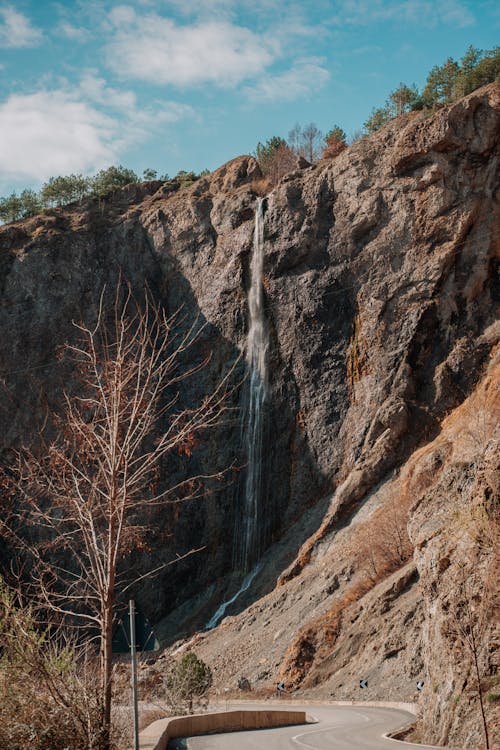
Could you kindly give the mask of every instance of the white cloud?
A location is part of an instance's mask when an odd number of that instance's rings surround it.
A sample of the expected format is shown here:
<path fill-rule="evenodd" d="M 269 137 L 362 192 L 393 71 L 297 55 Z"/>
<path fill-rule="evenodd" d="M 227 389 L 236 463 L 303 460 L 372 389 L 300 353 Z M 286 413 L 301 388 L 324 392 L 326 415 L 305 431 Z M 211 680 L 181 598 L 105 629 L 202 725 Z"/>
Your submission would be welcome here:
<path fill-rule="evenodd" d="M 227 16 L 232 16 L 236 15 L 238 10 L 242 8 L 250 9 L 254 13 L 261 14 L 278 10 L 282 15 L 282 7 L 273 0 L 164 0 L 164 4 L 168 9 L 172 9 L 186 16 L 212 16 L 217 13 L 220 19 L 220 14 Z M 152 2 L 147 3 L 151 6 Z"/>
<path fill-rule="evenodd" d="M 339 25 L 347 24 L 364 25 L 382 21 L 394 21 L 418 23 L 424 25 L 450 24 L 454 26 L 465 27 L 474 24 L 475 20 L 469 8 L 460 0 L 441 0 L 437 3 L 432 0 L 341 0 L 338 5 L 338 12 L 331 21 Z"/>
<path fill-rule="evenodd" d="M 42 38 L 41 31 L 33 27 L 27 17 L 20 13 L 10 6 L 5 6 L 0 9 L 0 47 L 9 48 L 22 48 L 34 46 L 39 43 Z"/>
<path fill-rule="evenodd" d="M 86 41 L 89 37 L 89 32 L 86 28 L 74 26 L 73 24 L 62 21 L 57 27 L 56 31 L 61 35 L 73 41 L 80 42 Z"/>
<path fill-rule="evenodd" d="M 87 103 L 72 98 L 67 92 L 60 91 L 41 91 L 28 95 L 11 95 L 0 107 L 0 129 L 2 136 L 0 143 L 0 171 L 15 179 L 24 178 L 42 180 L 54 175 L 91 170 L 101 162 L 114 162 L 116 155 L 112 141 L 117 127 L 113 120 Z"/>
<path fill-rule="evenodd" d="M 89 100 L 95 104 L 103 105 L 113 109 L 124 110 L 131 112 L 136 108 L 136 96 L 134 92 L 118 90 L 107 85 L 105 80 L 97 75 L 94 71 L 89 71 L 83 74 L 79 85 L 79 89 L 83 97 Z"/>
<path fill-rule="evenodd" d="M 475 18 L 472 12 L 461 3 L 454 0 L 441 0 L 439 7 L 440 16 L 442 21 L 460 27 L 464 27 L 472 25 L 475 23 Z"/>
<path fill-rule="evenodd" d="M 194 118 L 195 114 L 192 106 L 172 101 L 155 102 L 145 107 L 138 104 L 135 92 L 117 89 L 107 85 L 105 79 L 99 76 L 94 69 L 84 72 L 80 81 L 78 89 L 83 99 L 87 100 L 96 105 L 119 112 L 122 117 L 121 121 L 125 134 L 138 126 L 152 128 L 164 123 L 172 123 L 189 116 Z"/>
<path fill-rule="evenodd" d="M 248 29 L 225 21 L 200 22 L 192 25 L 178 25 L 172 20 L 153 14 L 138 16 L 130 6 L 119 6 L 112 10 L 109 18 L 114 27 L 114 34 L 107 47 L 107 63 L 120 76 L 182 87 L 210 83 L 225 87 L 231 87 L 262 72 L 274 59 L 278 46 L 268 38 L 260 36 Z"/>
<path fill-rule="evenodd" d="M 273 75 L 267 75 L 260 79 L 255 85 L 246 87 L 245 92 L 252 100 L 267 101 L 273 102 L 278 101 L 292 101 L 302 97 L 307 98 L 324 86 L 329 78 L 329 72 L 323 65 L 323 59 L 311 57 L 301 59 L 295 62 L 289 70 Z"/>
<path fill-rule="evenodd" d="M 117 161 L 130 145 L 146 138 L 162 124 L 174 122 L 193 113 L 192 108 L 172 102 L 157 103 L 146 109 L 139 108 L 132 93 L 117 91 L 106 86 L 104 81 L 89 73 L 84 76 L 79 87 L 71 89 L 45 90 L 26 95 L 12 95 L 0 105 L 0 172 L 4 181 L 41 181 L 55 175 L 76 172 L 87 173 Z"/>

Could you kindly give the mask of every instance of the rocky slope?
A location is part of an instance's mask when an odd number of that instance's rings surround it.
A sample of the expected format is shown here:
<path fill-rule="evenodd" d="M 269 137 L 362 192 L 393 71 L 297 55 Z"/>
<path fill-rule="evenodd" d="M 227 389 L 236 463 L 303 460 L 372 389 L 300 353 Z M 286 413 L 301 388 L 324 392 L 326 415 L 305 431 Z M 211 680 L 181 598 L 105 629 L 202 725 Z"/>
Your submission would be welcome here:
<path fill-rule="evenodd" d="M 359 696 L 358 679 L 368 678 L 367 698 L 414 697 L 416 679 L 423 679 L 421 732 L 424 740 L 478 743 L 481 731 L 467 649 L 451 626 L 464 609 L 462 558 L 470 561 L 482 648 L 478 657 L 482 677 L 493 682 L 495 652 L 492 628 L 482 624 L 490 607 L 492 543 L 480 546 L 471 530 L 483 511 L 490 523 L 498 488 L 494 484 L 496 371 L 500 192 L 499 183 L 500 86 L 493 84 L 430 116 L 418 112 L 400 117 L 375 135 L 362 139 L 336 158 L 287 174 L 266 198 L 264 283 L 269 340 L 270 397 L 267 401 L 262 543 L 267 548 L 259 574 L 219 628 L 198 640 L 197 650 L 214 664 L 219 687 L 232 686 L 243 673 L 254 687 L 269 686 L 280 675 L 291 686 L 314 695 Z M 69 391 L 77 387 L 66 364 L 55 357 L 58 345 L 72 335 L 71 319 L 93 314 L 103 283 L 112 284 L 119 268 L 138 291 L 145 282 L 170 311 L 182 305 L 188 318 L 207 323 L 191 357 L 213 356 L 201 379 L 185 386 L 180 402 L 189 403 L 213 387 L 245 348 L 249 272 L 255 200 L 263 185 L 257 163 L 250 157 L 240 157 L 182 191 L 174 183 L 131 186 L 101 204 L 68 207 L 0 230 L 1 326 L 0 356 L 6 395 L 0 416 L 3 451 L 35 437 L 49 407 L 58 407 L 62 382 Z M 238 467 L 223 483 L 211 486 L 206 500 L 159 513 L 151 540 L 155 564 L 200 543 L 208 549 L 135 593 L 166 643 L 204 626 L 219 603 L 237 590 L 243 574 L 232 565 L 237 545 L 245 460 L 236 419 L 196 447 L 190 463 L 203 472 Z M 468 426 L 467 410 L 484 413 L 488 425 L 475 444 L 457 448 L 457 425 Z M 187 456 L 175 456 L 167 468 L 169 477 L 185 476 Z M 133 564 L 145 568 L 152 562 L 142 555 Z M 244 406 L 245 387 L 241 387 L 236 405 Z M 244 374 L 241 360 L 234 374 L 236 382 Z M 456 513 L 462 519 L 454 531 L 450 519 Z"/>

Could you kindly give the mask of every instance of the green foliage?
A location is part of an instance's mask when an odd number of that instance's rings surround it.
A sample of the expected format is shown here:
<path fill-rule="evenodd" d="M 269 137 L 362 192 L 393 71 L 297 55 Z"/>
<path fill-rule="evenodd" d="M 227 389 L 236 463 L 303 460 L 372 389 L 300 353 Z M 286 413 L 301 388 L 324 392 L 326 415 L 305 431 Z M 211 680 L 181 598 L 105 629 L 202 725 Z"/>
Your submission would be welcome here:
<path fill-rule="evenodd" d="M 89 194 L 91 187 L 91 183 L 89 179 L 80 174 L 73 174 L 66 176 L 51 177 L 42 187 L 40 194 L 40 199 L 41 203 L 44 207 L 65 205 L 72 202 L 80 200 Z"/>
<path fill-rule="evenodd" d="M 120 165 L 101 170 L 93 177 L 86 177 L 81 174 L 62 175 L 50 178 L 42 187 L 39 193 L 28 189 L 22 191 L 19 195 L 14 192 L 10 195 L 0 199 L 0 222 L 8 223 L 28 218 L 39 213 L 45 208 L 62 206 L 89 197 L 104 198 L 115 190 L 131 183 L 138 182 L 138 178 L 134 171 Z M 151 180 L 156 179 L 156 170 L 146 169 L 144 173 L 144 179 Z M 165 174 L 158 179 L 166 181 L 170 178 Z"/>
<path fill-rule="evenodd" d="M 449 57 L 441 67 L 437 65 L 432 68 L 427 78 L 426 84 L 422 93 L 422 98 L 426 107 L 430 107 L 451 101 L 460 71 L 460 66 L 453 58 Z"/>
<path fill-rule="evenodd" d="M 323 158 L 334 158 L 347 147 L 346 136 L 345 131 L 336 124 L 327 134 L 325 137 L 325 147 L 322 154 Z"/>
<path fill-rule="evenodd" d="M 482 86 L 495 81 L 500 77 L 500 46 L 484 52 L 470 45 L 459 64 L 450 56 L 443 65 L 432 68 L 427 79 L 422 95 L 425 106 L 430 107 L 448 103 L 468 94 Z"/>
<path fill-rule="evenodd" d="M 142 180 L 145 181 L 154 181 L 152 180 L 166 181 L 170 180 L 170 176 L 166 173 L 158 175 L 157 169 L 147 168 L 143 170 Z"/>
<path fill-rule="evenodd" d="M 484 52 L 470 45 L 459 64 L 451 56 L 441 65 L 435 65 L 429 73 L 422 94 L 415 85 L 409 86 L 403 83 L 390 94 L 383 107 L 373 109 L 371 114 L 364 126 L 365 132 L 372 133 L 378 130 L 391 120 L 404 112 L 426 108 L 430 108 L 449 103 L 469 93 L 482 86 L 495 81 L 500 77 L 500 46 Z"/>
<path fill-rule="evenodd" d="M 500 77 L 500 45 L 491 50 L 484 52 L 475 48 L 470 46 L 461 61 L 461 69 L 456 84 L 454 94 L 457 97 L 466 95 L 478 88 L 499 79 Z"/>
<path fill-rule="evenodd" d="M 185 188 L 191 185 L 198 179 L 198 175 L 192 171 L 180 170 L 177 174 L 175 178 L 178 182 L 181 188 Z"/>
<path fill-rule="evenodd" d="M 338 125 L 334 125 L 332 129 L 328 131 L 325 137 L 325 142 L 332 138 L 335 138 L 345 143 L 347 142 L 347 136 L 344 130 Z"/>
<path fill-rule="evenodd" d="M 435 65 L 429 72 L 424 88 L 421 93 L 413 83 L 410 87 L 403 82 L 389 95 L 383 107 L 374 108 L 364 124 L 364 133 L 374 133 L 395 117 L 405 112 L 436 107 L 453 101 L 479 88 L 500 78 L 500 46 L 484 51 L 470 45 L 459 63 L 450 57 L 441 65 Z M 135 172 L 120 165 L 101 170 L 93 177 L 88 178 L 80 174 L 52 177 L 43 185 L 39 195 L 31 190 L 25 190 L 19 195 L 14 192 L 8 196 L 0 198 L 0 222 L 9 222 L 21 220 L 37 214 L 44 208 L 64 205 L 91 196 L 104 199 L 115 190 L 140 180 Z M 321 133 L 313 122 L 304 127 L 296 124 L 289 134 L 288 142 L 279 136 L 273 136 L 264 143 L 259 142 L 254 153 L 264 176 L 273 184 L 294 167 L 296 155 L 301 155 L 312 162 L 318 158 L 322 150 L 322 156 L 336 156 L 346 143 L 346 133 L 336 124 L 325 136 L 326 148 Z M 182 189 L 188 187 L 200 177 L 209 174 L 209 170 L 204 170 L 198 175 L 191 171 L 180 170 L 175 178 Z M 144 181 L 156 180 L 167 181 L 171 178 L 166 173 L 158 176 L 156 169 L 146 168 L 141 176 Z M 351 143 L 362 137 L 363 133 L 357 133 L 350 139 Z"/>
<path fill-rule="evenodd" d="M 190 186 L 202 177 L 211 173 L 206 169 L 198 174 L 193 171 L 180 170 L 174 178 L 178 183 L 181 189 L 186 188 Z M 168 175 L 164 175 L 161 179 L 168 180 Z"/>
<path fill-rule="evenodd" d="M 259 142 L 253 155 L 257 160 L 262 171 L 265 175 L 276 152 L 277 152 L 282 148 L 287 146 L 287 142 L 282 138 L 278 136 L 273 136 L 266 141 L 265 143 Z"/>
<path fill-rule="evenodd" d="M 40 197 L 34 190 L 26 189 L 20 193 L 21 214 L 20 218 L 25 219 L 40 213 L 43 207 Z"/>
<path fill-rule="evenodd" d="M 42 208 L 42 204 L 37 194 L 33 190 L 24 189 L 19 196 L 14 192 L 9 196 L 0 199 L 0 220 L 6 223 L 26 219 L 39 213 Z"/>
<path fill-rule="evenodd" d="M 143 170 L 143 173 L 142 177 L 143 181 L 149 181 L 156 180 L 157 178 L 157 170 L 151 168 L 147 168 Z"/>
<path fill-rule="evenodd" d="M 205 696 L 211 686 L 213 681 L 211 669 L 207 664 L 197 657 L 194 652 L 188 652 L 174 665 L 166 680 L 167 696 L 170 704 L 175 711 L 185 711 L 192 712 L 194 701 Z"/>
<path fill-rule="evenodd" d="M 388 107 L 387 106 L 379 108 L 374 108 L 372 111 L 370 116 L 364 124 L 364 128 L 369 134 L 374 133 L 390 121 L 391 117 L 391 113 Z"/>
<path fill-rule="evenodd" d="M 421 109 L 423 105 L 417 88 L 415 84 L 408 86 L 401 82 L 397 89 L 391 92 L 383 107 L 373 109 L 370 116 L 364 125 L 365 132 L 374 133 L 386 124 L 392 119 L 399 116 L 404 113 L 416 109 Z"/>
<path fill-rule="evenodd" d="M 0 199 L 0 218 L 2 221 L 7 223 L 19 220 L 21 217 L 21 204 L 19 196 L 14 192 L 10 195 Z"/>
<path fill-rule="evenodd" d="M 408 86 L 401 82 L 397 89 L 390 93 L 388 100 L 388 105 L 392 116 L 396 117 L 415 108 L 416 102 L 420 99 L 418 90 L 415 84 Z"/>
<path fill-rule="evenodd" d="M 131 183 L 136 183 L 140 180 L 134 171 L 120 165 L 118 166 L 111 166 L 106 169 L 100 170 L 91 181 L 92 194 L 100 198 L 106 197 L 115 190 Z"/>
<path fill-rule="evenodd" d="M 278 136 L 273 136 L 264 143 L 259 142 L 253 155 L 258 162 L 263 175 L 269 179 L 274 184 L 285 174 L 293 168 L 295 164 L 295 156 L 293 151 L 284 139 Z"/>

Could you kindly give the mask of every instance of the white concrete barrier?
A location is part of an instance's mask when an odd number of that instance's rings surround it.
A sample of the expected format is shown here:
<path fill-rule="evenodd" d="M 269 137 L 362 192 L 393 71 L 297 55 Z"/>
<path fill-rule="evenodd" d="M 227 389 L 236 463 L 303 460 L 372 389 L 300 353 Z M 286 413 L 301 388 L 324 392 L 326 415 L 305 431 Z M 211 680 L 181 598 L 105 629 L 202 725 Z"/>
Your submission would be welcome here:
<path fill-rule="evenodd" d="M 304 711 L 263 709 L 264 710 L 237 710 L 169 718 L 157 720 L 144 729 L 140 734 L 139 741 L 140 750 L 166 750 L 169 740 L 174 738 L 207 734 L 279 727 L 306 723 L 306 715 Z"/>

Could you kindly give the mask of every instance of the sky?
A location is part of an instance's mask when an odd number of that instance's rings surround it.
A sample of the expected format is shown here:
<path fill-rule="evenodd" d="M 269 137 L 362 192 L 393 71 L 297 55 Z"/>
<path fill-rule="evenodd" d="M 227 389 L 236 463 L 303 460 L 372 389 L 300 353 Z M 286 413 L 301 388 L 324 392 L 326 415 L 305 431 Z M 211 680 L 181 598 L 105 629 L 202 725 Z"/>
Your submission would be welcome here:
<path fill-rule="evenodd" d="M 240 154 L 253 152 L 258 142 L 277 134 L 286 138 L 293 125 L 313 122 L 325 133 L 338 123 L 349 135 L 360 129 L 374 107 L 382 105 L 390 91 L 402 83 L 423 85 L 429 69 L 449 57 L 461 58 L 469 44 L 488 50 L 499 43 L 500 5 L 492 0 L 203 0 L 138 0 L 129 3 L 110 0 L 15 0 L 0 2 L 0 196 L 26 187 L 38 189 L 49 177 L 74 173 L 92 174 L 113 164 L 123 164 L 140 174 L 148 167 L 173 176 L 180 170 L 211 170 Z"/>

